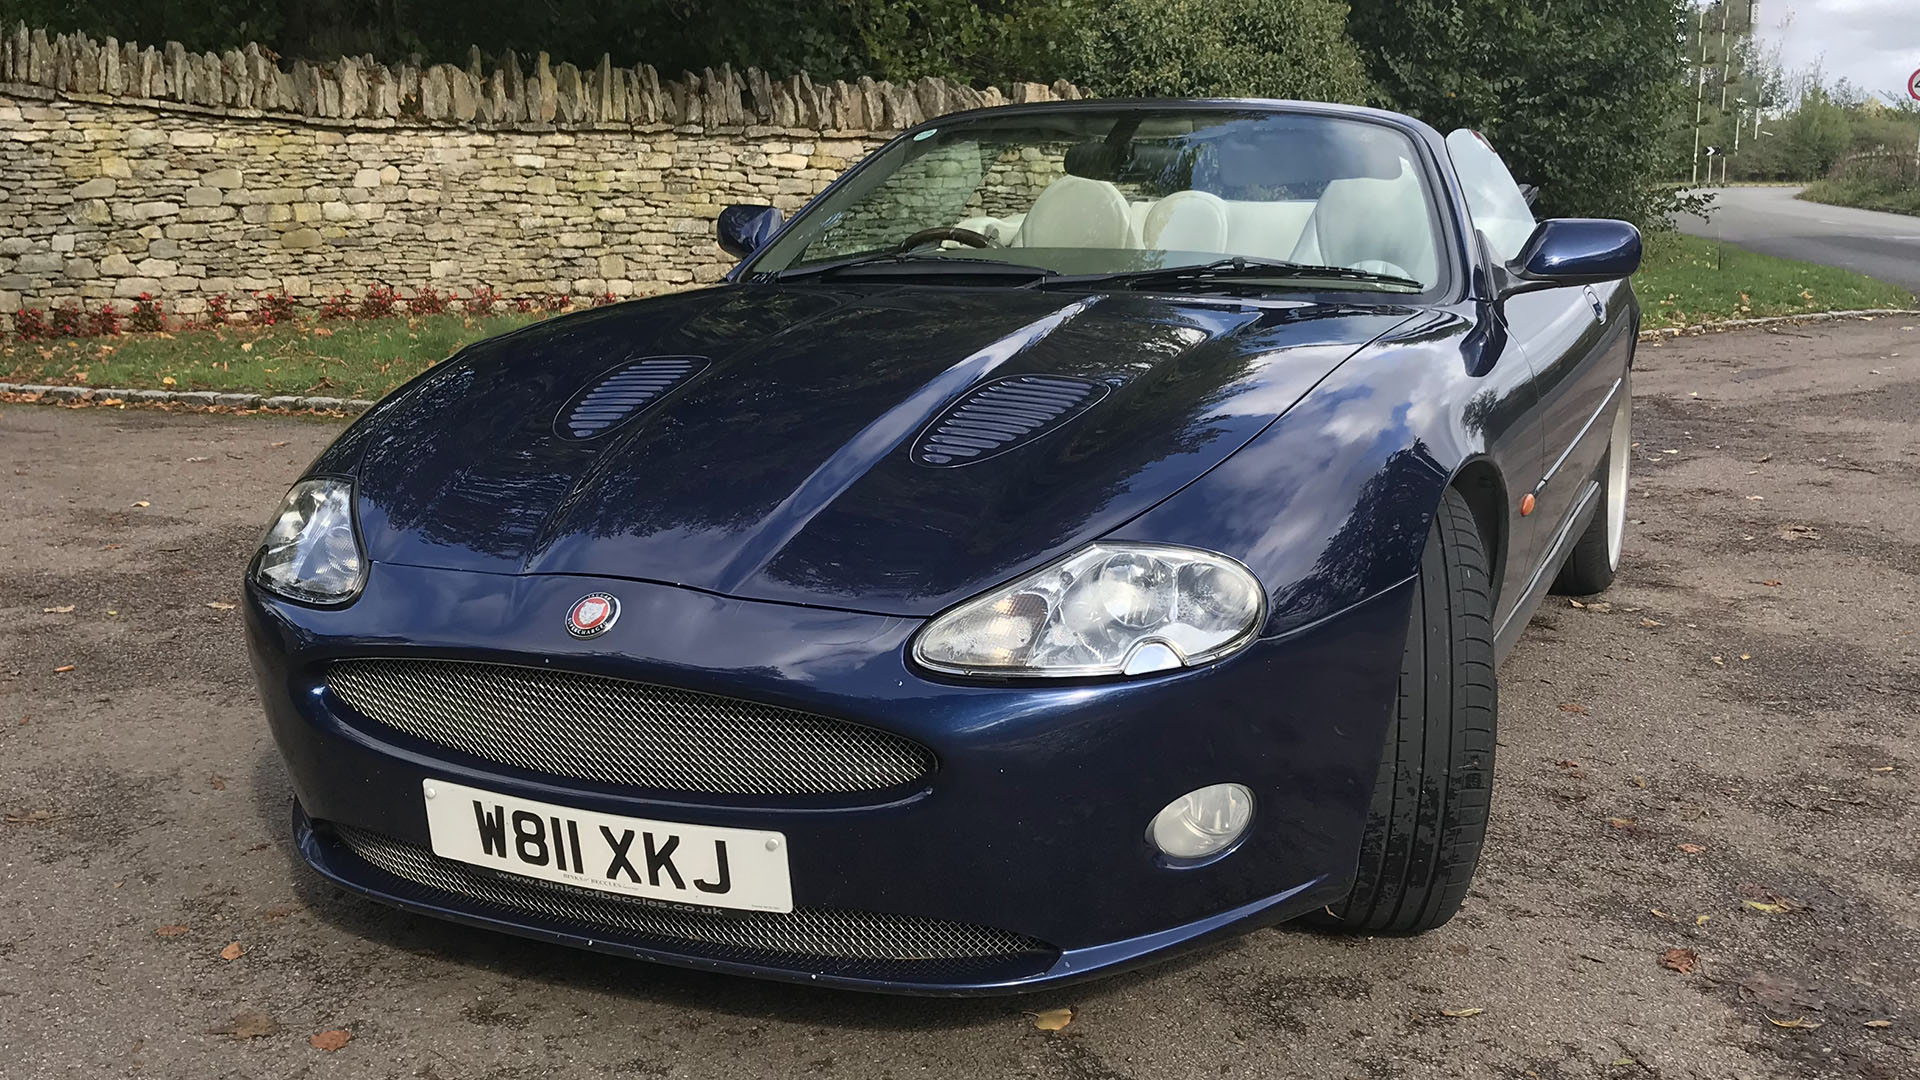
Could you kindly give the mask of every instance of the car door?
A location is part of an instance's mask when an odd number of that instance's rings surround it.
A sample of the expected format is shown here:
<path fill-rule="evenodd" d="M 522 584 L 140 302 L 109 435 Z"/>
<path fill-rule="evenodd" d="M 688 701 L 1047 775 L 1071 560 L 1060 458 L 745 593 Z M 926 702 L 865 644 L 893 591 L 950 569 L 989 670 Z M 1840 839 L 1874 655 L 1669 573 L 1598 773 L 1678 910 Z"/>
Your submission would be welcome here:
<path fill-rule="evenodd" d="M 1581 285 L 1509 296 L 1499 307 L 1513 345 L 1523 352 L 1532 371 L 1543 453 L 1533 469 L 1507 477 L 1517 496 L 1529 492 L 1536 497 L 1528 518 L 1533 560 L 1519 587 L 1523 593 L 1534 575 L 1556 569 L 1540 565 L 1555 552 L 1581 502 L 1585 480 L 1592 476 L 1605 450 L 1607 425 L 1599 422 L 1611 398 L 1622 364 L 1608 359 L 1626 308 L 1623 297 L 1610 304 L 1619 285 L 1608 285 L 1605 292 Z M 1473 221 L 1492 259 L 1506 263 L 1520 254 L 1537 223 L 1524 195 L 1493 147 L 1477 133 L 1460 129 L 1446 139 Z"/>

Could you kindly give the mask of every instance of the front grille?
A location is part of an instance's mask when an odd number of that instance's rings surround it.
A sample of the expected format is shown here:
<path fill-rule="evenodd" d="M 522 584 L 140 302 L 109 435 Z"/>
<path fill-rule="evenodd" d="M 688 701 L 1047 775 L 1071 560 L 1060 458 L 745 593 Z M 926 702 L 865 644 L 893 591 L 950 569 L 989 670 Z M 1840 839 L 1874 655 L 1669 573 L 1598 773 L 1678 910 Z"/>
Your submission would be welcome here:
<path fill-rule="evenodd" d="M 504 916 L 533 916 L 574 932 L 584 931 L 624 943 L 738 962 L 868 977 L 958 977 L 990 970 L 1036 972 L 1050 964 L 1058 951 L 1022 935 L 990 927 L 907 916 L 842 910 L 797 908 L 787 913 L 721 911 L 659 903 L 496 872 L 434 855 L 431 851 L 365 830 L 336 825 L 331 829 L 349 851 L 379 870 L 437 895 L 421 894 L 428 901 L 451 895 Z"/>
<path fill-rule="evenodd" d="M 797 795 L 866 792 L 895 788 L 924 779 L 934 767 L 931 753 L 920 744 L 881 730 L 788 709 L 702 693 L 589 675 L 474 662 L 398 659 L 361 659 L 333 663 L 325 675 L 330 691 L 361 716 L 430 743 L 504 765 L 560 777 L 686 793 L 745 795 Z"/>

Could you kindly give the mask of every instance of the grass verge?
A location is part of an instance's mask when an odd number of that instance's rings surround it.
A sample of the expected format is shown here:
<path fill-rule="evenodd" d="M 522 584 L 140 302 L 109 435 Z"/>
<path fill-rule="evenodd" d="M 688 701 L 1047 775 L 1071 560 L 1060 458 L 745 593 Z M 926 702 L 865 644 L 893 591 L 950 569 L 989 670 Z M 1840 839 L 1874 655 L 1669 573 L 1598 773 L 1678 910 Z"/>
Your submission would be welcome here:
<path fill-rule="evenodd" d="M 1912 307 L 1916 297 L 1905 289 L 1847 270 L 1760 254 L 1711 240 L 1671 232 L 1648 235 L 1645 259 L 1633 282 L 1643 310 L 1643 326 L 1649 329 L 1680 327 L 1725 320 L 1834 311 Z"/>
<path fill-rule="evenodd" d="M 451 314 L 420 317 L 283 324 L 270 327 L 220 327 L 98 338 L 0 342 L 0 382 L 147 389 L 239 391 L 375 399 L 468 344 L 544 317 L 536 314 L 504 314 L 481 318 Z M 1908 291 L 1849 271 L 1763 255 L 1678 233 L 1650 235 L 1646 259 L 1635 281 L 1647 328 L 1675 327 L 1731 319 L 1855 309 L 1909 307 L 1916 301 Z"/>
<path fill-rule="evenodd" d="M 0 342 L 0 382 L 150 389 L 240 391 L 375 399 L 472 342 L 512 329 L 542 316 L 510 313 L 479 318 L 450 314 L 360 321 L 285 323 L 269 327 L 230 326 L 96 338 Z"/>
<path fill-rule="evenodd" d="M 1847 179 L 1824 179 L 1809 183 L 1796 195 L 1799 199 L 1826 204 L 1920 216 L 1920 186 L 1891 180 L 1862 177 Z"/>

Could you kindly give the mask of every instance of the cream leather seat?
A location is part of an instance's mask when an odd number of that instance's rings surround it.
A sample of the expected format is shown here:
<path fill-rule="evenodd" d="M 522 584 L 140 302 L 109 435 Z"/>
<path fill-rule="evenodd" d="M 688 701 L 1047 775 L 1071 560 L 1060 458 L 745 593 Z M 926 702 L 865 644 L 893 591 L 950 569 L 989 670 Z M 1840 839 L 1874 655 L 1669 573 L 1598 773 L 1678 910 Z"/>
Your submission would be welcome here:
<path fill-rule="evenodd" d="M 1397 179 L 1353 178 L 1334 180 L 1326 186 L 1291 257 L 1295 262 L 1341 266 L 1408 277 L 1430 284 L 1437 280 L 1437 258 L 1426 200 L 1416 175 L 1404 165 Z"/>
<path fill-rule="evenodd" d="M 1226 252 L 1229 232 L 1228 210 L 1224 200 L 1208 192 L 1185 190 L 1170 194 L 1153 205 L 1146 215 L 1142 231 L 1143 246 L 1149 249 L 1177 251 Z"/>
<path fill-rule="evenodd" d="M 1114 184 L 1068 174 L 1053 181 L 1040 195 L 1029 209 L 1014 239 L 1014 246 L 1049 248 L 1098 248 L 1123 249 L 1136 247 L 1128 202 Z"/>

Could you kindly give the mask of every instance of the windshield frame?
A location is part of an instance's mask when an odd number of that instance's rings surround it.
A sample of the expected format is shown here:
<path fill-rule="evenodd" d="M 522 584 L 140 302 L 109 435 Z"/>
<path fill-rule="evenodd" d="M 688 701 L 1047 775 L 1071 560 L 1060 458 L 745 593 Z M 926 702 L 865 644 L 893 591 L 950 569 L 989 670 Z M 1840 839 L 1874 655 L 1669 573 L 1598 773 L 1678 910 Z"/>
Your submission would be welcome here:
<path fill-rule="evenodd" d="M 1199 112 L 1259 112 L 1323 117 L 1386 127 L 1406 137 L 1414 149 L 1415 160 L 1436 229 L 1436 282 L 1422 293 L 1345 289 L 1318 289 L 1302 283 L 1272 284 L 1272 292 L 1293 294 L 1319 292 L 1339 295 L 1343 300 L 1364 299 L 1400 305 L 1455 302 L 1465 297 L 1473 264 L 1460 223 L 1460 194 L 1445 158 L 1441 135 L 1427 124 L 1400 114 L 1358 106 L 1260 99 L 1095 99 L 1000 106 L 947 114 L 902 131 L 841 174 L 785 220 L 764 244 L 725 274 L 723 281 L 742 282 L 760 273 L 759 265 L 784 237 L 842 189 L 925 132 L 949 128 L 966 122 L 1066 111 L 1158 113 Z"/>

